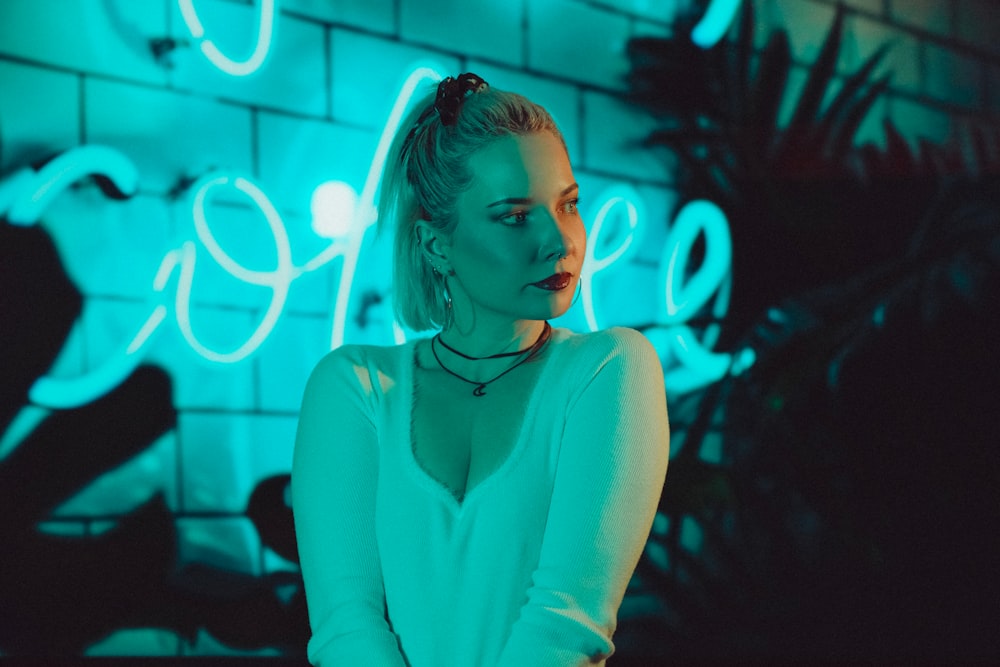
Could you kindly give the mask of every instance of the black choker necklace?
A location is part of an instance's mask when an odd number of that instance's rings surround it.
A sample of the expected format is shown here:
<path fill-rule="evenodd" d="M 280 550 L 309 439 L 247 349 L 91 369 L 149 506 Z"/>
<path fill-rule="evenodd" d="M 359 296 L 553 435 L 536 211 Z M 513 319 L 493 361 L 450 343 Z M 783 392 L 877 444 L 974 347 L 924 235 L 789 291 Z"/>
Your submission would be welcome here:
<path fill-rule="evenodd" d="M 468 355 L 452 347 L 446 343 L 439 332 L 435 337 L 441 345 L 451 352 L 468 360 L 476 361 L 501 358 L 516 356 L 522 355 L 531 350 L 534 344 L 525 349 L 509 352 L 499 353 L 482 357 L 476 357 Z M 549 327 L 548 322 L 546 321 L 544 326 Z"/>
<path fill-rule="evenodd" d="M 476 386 L 472 393 L 477 397 L 484 397 L 486 386 L 502 377 L 535 356 L 551 336 L 551 327 L 547 320 L 542 331 L 534 343 L 528 348 L 514 352 L 502 353 L 485 357 L 471 357 L 461 353 L 444 343 L 439 334 L 435 335 L 431 340 L 431 347 L 434 357 L 441 369 L 453 376 L 465 382 Z M 480 382 L 468 379 L 447 368 L 441 360 L 435 348 L 438 341 L 447 349 L 458 355 L 470 360 L 481 360 L 499 358 L 511 356 L 524 355 L 520 360 L 496 376 L 486 381 Z"/>

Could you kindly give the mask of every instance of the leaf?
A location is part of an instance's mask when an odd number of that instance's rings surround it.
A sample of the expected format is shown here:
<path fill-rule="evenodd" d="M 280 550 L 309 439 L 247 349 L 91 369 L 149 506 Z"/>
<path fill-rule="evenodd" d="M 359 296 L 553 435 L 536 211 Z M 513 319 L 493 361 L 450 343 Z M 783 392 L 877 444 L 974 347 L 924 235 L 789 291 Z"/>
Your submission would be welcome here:
<path fill-rule="evenodd" d="M 843 5 L 838 4 L 834 22 L 827 34 L 819 55 L 810 70 L 807 80 L 787 129 L 786 140 L 791 143 L 798 143 L 819 117 L 820 106 L 832 79 L 837 61 L 840 47 L 844 14 Z"/>
<path fill-rule="evenodd" d="M 747 112 L 746 105 L 750 98 L 750 86 L 755 19 L 752 1 L 743 4 L 740 27 L 737 40 L 736 59 L 736 66 L 733 71 L 733 75 L 736 80 L 738 95 L 738 108 L 734 110 L 739 118 L 744 118 Z"/>
<path fill-rule="evenodd" d="M 815 130 L 817 137 L 825 151 L 831 151 L 833 143 L 831 140 L 837 127 L 841 126 L 861 97 L 869 84 L 870 75 L 882 60 L 889 49 L 889 45 L 883 45 L 870 56 L 863 66 L 846 78 L 840 89 L 824 113 L 821 123 Z"/>
<path fill-rule="evenodd" d="M 905 139 L 891 123 L 885 122 L 886 150 L 881 154 L 883 172 L 894 173 L 913 173 L 916 169 L 916 163 L 908 144 Z"/>
<path fill-rule="evenodd" d="M 750 133 L 750 149 L 759 153 L 765 153 L 770 146 L 777 132 L 779 111 L 784 94 L 791 64 L 791 57 L 787 34 L 780 31 L 773 34 L 760 58 L 757 77 L 751 102 L 746 131 Z"/>
<path fill-rule="evenodd" d="M 835 161 L 842 160 L 852 146 L 854 138 L 861 123 L 875 102 L 885 91 L 888 87 L 890 76 L 888 75 L 872 84 L 858 102 L 847 113 L 843 122 L 839 127 L 836 134 L 831 140 L 831 159 Z"/>

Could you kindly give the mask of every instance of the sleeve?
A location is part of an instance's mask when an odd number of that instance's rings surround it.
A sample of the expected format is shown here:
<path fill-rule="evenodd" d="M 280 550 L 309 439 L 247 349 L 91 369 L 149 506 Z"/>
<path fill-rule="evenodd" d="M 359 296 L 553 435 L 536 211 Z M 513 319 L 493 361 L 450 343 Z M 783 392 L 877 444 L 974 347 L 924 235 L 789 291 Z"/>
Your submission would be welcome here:
<path fill-rule="evenodd" d="M 664 481 L 669 455 L 669 430 L 662 368 L 654 349 L 645 337 L 633 330 L 618 328 L 601 333 L 613 342 L 599 360 L 597 368 L 570 401 L 557 466 L 553 492 L 538 566 L 533 574 L 528 599 L 512 629 L 498 664 L 502 667 L 571 667 L 600 663 L 615 651 L 611 638 L 616 627 L 618 610 L 649 534 Z"/>
<path fill-rule="evenodd" d="M 311 664 L 326 667 L 336 664 L 399 667 L 406 666 L 397 640 L 387 620 L 381 566 L 376 545 L 374 524 L 378 463 L 376 430 L 368 394 L 368 372 L 363 364 L 352 362 L 350 348 L 339 348 L 325 357 L 313 372 L 306 386 L 296 437 L 291 478 L 293 514 L 312 634 L 306 651 Z"/>

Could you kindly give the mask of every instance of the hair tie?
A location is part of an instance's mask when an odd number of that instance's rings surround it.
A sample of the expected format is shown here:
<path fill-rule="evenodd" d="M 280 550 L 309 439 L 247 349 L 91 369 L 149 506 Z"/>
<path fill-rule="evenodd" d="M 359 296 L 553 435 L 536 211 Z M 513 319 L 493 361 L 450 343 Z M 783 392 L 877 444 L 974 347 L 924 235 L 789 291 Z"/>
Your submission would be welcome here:
<path fill-rule="evenodd" d="M 456 78 L 448 77 L 440 82 L 437 91 L 434 107 L 438 112 L 444 126 L 451 126 L 456 122 L 459 111 L 466 97 L 484 90 L 488 88 L 488 84 L 480 77 L 472 73 L 462 73 Z"/>
<path fill-rule="evenodd" d="M 467 96 L 483 91 L 490 86 L 480 77 L 472 73 L 462 73 L 457 78 L 447 77 L 439 83 L 434 104 L 423 111 L 406 136 L 400 154 L 400 162 L 406 162 L 408 153 L 411 149 L 417 130 L 433 112 L 437 111 L 444 126 L 449 126 L 455 123 L 462 104 Z M 407 177 L 411 176 L 407 168 Z"/>

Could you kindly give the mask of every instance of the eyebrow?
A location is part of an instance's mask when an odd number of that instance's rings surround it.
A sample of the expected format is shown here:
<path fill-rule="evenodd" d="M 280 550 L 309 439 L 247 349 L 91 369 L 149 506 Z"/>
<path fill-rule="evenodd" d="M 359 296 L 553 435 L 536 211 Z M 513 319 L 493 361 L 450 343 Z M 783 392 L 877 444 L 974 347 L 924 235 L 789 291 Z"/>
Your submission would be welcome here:
<path fill-rule="evenodd" d="M 494 202 L 487 205 L 487 208 L 490 208 L 503 205 L 520 204 L 528 204 L 532 202 L 531 198 L 523 197 L 509 197 Z M 580 187 L 575 182 L 560 192 L 559 197 L 565 196 Z"/>

